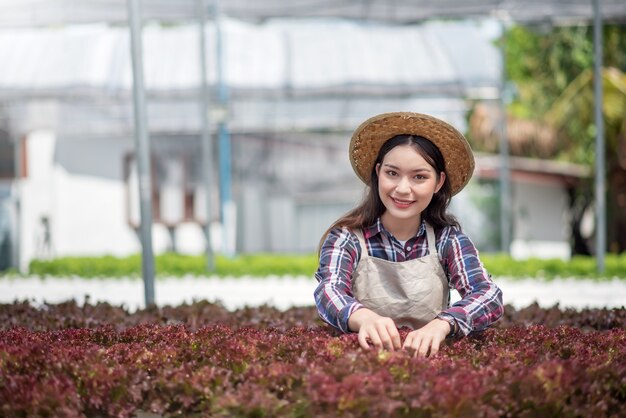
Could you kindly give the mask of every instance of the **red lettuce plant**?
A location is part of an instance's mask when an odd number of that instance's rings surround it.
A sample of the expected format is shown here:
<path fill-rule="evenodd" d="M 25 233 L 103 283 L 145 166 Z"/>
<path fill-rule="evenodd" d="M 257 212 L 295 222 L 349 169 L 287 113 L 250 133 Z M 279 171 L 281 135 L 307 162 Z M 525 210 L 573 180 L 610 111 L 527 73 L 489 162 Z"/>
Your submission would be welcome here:
<path fill-rule="evenodd" d="M 143 410 L 165 416 L 268 417 L 305 417 L 328 416 L 359 417 L 383 416 L 430 417 L 469 416 L 499 417 L 510 416 L 620 417 L 626 412 L 626 337 L 624 309 L 573 312 L 530 307 L 519 312 L 509 308 L 500 326 L 466 338 L 448 341 L 437 356 L 428 359 L 414 358 L 404 351 L 360 350 L 355 334 L 340 335 L 319 323 L 314 308 L 299 308 L 283 312 L 267 307 L 228 312 L 219 305 L 200 303 L 174 308 L 144 310 L 133 314 L 108 305 L 80 306 L 71 303 L 36 309 L 26 304 L 0 305 L 0 317 L 5 322 L 0 329 L 0 416 L 17 417 L 132 416 Z M 542 320 L 553 327 L 536 324 Z"/>

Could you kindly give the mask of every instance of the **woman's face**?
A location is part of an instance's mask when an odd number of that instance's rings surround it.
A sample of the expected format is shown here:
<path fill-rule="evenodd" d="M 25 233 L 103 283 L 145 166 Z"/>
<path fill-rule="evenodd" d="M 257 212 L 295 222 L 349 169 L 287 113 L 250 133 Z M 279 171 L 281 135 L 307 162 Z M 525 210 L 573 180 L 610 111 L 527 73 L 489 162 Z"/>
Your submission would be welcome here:
<path fill-rule="evenodd" d="M 386 209 L 382 219 L 394 223 L 410 221 L 413 226 L 421 221 L 421 214 L 431 201 L 433 196 L 443 185 L 445 178 L 445 173 L 438 174 L 435 170 L 416 150 L 413 146 L 407 144 L 395 147 L 386 154 L 381 163 L 376 166 L 378 177 L 378 191 L 380 198 Z"/>

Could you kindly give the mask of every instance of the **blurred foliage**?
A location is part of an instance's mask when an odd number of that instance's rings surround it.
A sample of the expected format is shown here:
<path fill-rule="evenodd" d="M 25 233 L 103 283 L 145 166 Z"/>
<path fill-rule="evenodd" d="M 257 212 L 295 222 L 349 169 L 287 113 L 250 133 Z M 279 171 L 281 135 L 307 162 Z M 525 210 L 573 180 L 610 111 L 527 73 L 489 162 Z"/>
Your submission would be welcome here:
<path fill-rule="evenodd" d="M 557 157 L 567 161 L 593 166 L 596 129 L 594 116 L 593 73 L 594 54 L 593 45 L 593 28 L 589 26 L 557 27 L 548 29 L 529 26 L 513 26 L 507 31 L 505 40 L 506 74 L 516 87 L 517 95 L 507 110 L 515 118 L 528 119 L 546 123 L 558 131 L 560 139 L 559 143 L 561 151 Z M 604 96 L 603 111 L 605 122 L 606 151 L 610 167 L 617 154 L 618 139 L 626 133 L 626 80 L 626 25 L 605 25 L 603 32 L 603 92 Z"/>
<path fill-rule="evenodd" d="M 548 28 L 541 26 L 516 26 L 510 27 L 506 34 L 505 43 L 506 73 L 508 78 L 516 84 L 518 95 L 509 109 L 516 117 L 540 120 L 570 83 L 571 83 L 585 71 L 593 68 L 594 57 L 593 44 L 593 28 L 589 26 L 563 26 Z M 616 68 L 626 72 L 626 25 L 607 25 L 603 29 L 603 66 Z"/>
<path fill-rule="evenodd" d="M 180 277 L 188 275 L 201 276 L 213 275 L 221 277 L 235 276 L 233 277 L 250 276 L 265 277 L 275 275 L 305 275 L 312 276 L 317 266 L 317 259 L 314 254 L 306 255 L 265 254 L 245 254 L 234 257 L 215 256 L 215 270 L 209 274 L 206 269 L 207 263 L 206 257 L 201 255 L 195 256 L 170 253 L 155 256 L 155 268 L 158 276 L 171 276 Z M 30 274 L 42 276 L 117 277 L 139 277 L 141 273 L 141 261 L 140 254 L 126 257 L 105 256 L 101 257 L 63 257 L 51 260 L 34 260 L 30 263 L 29 270 Z"/>
<path fill-rule="evenodd" d="M 626 254 L 618 255 L 608 254 L 605 259 L 605 273 L 600 275 L 597 271 L 597 266 L 595 258 L 587 256 L 574 256 L 570 260 L 530 258 L 525 260 L 514 260 L 509 255 L 499 254 L 481 255 L 484 264 L 488 271 L 495 277 L 530 278 L 554 279 L 559 277 L 564 278 L 584 278 L 607 279 L 618 278 L 626 280 Z"/>
<path fill-rule="evenodd" d="M 215 272 L 208 274 L 206 270 L 206 259 L 202 256 L 193 256 L 168 253 L 159 255 L 155 259 L 157 276 L 163 277 L 204 276 L 232 277 L 251 276 L 256 277 L 279 276 L 307 276 L 312 277 L 316 270 L 318 261 L 315 255 L 249 254 L 231 258 L 220 256 L 216 257 L 216 267 Z M 597 272 L 595 258 L 584 256 L 577 256 L 568 261 L 557 259 L 539 259 L 515 260 L 508 255 L 494 254 L 481 254 L 481 259 L 489 272 L 496 277 L 552 279 L 558 277 L 611 279 L 616 277 L 626 280 L 626 254 L 618 255 L 608 255 L 605 261 L 606 271 L 601 276 Z M 65 257 L 52 260 L 35 260 L 31 262 L 29 273 L 33 275 L 65 277 L 69 276 L 92 277 L 140 277 L 141 268 L 140 257 L 136 255 L 131 257 L 118 258 L 110 256 L 100 257 Z"/>
<path fill-rule="evenodd" d="M 514 83 L 518 94 L 508 108 L 509 115 L 515 118 L 531 120 L 552 127 L 558 134 L 558 152 L 555 158 L 589 166 L 595 166 L 596 127 L 594 105 L 594 67 L 593 26 L 564 26 L 554 27 L 540 25 L 536 26 L 511 26 L 504 36 L 507 77 Z M 605 24 L 602 29 L 602 76 L 604 135 L 607 181 L 607 248 L 615 254 L 626 250 L 626 24 Z M 593 182 L 583 182 L 576 192 L 574 206 L 589 206 L 593 192 Z M 590 252 L 580 241 L 574 244 L 574 252 Z M 580 220 L 575 219 L 571 227 L 576 231 Z"/>

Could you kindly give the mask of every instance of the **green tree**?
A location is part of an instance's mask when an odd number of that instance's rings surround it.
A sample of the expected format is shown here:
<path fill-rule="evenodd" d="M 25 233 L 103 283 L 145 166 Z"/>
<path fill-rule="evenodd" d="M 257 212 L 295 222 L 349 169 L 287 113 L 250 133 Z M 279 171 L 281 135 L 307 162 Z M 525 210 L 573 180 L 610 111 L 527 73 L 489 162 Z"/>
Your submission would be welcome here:
<path fill-rule="evenodd" d="M 593 61 L 594 57 L 592 27 L 588 26 L 553 27 L 512 26 L 505 34 L 507 77 L 517 85 L 518 94 L 507 110 L 512 117 L 531 120 L 551 126 L 558 132 L 559 150 L 554 157 L 572 162 L 593 166 L 595 159 L 595 132 L 593 89 Z M 603 110 L 605 125 L 606 165 L 607 169 L 608 249 L 614 252 L 626 251 L 626 81 L 626 25 L 605 25 L 603 32 L 603 77 L 604 97 Z M 593 182 L 589 182 L 577 191 L 575 198 L 583 207 L 592 202 Z"/>
<path fill-rule="evenodd" d="M 625 251 L 626 245 L 626 74 L 615 68 L 605 68 L 602 73 L 602 80 L 604 97 L 602 109 L 605 123 L 606 164 L 609 194 L 607 192 L 607 214 L 612 226 L 608 228 L 609 249 L 618 252 Z M 587 127 L 594 127 L 594 112 L 590 111 L 594 104 L 593 85 L 593 71 L 585 70 L 575 80 L 571 82 L 553 104 L 544 117 L 551 125 L 565 131 L 568 137 L 576 137 L 578 130 Z M 570 158 L 574 160 L 588 161 L 590 165 L 594 162 L 595 137 L 580 134 L 578 146 L 569 148 Z"/>

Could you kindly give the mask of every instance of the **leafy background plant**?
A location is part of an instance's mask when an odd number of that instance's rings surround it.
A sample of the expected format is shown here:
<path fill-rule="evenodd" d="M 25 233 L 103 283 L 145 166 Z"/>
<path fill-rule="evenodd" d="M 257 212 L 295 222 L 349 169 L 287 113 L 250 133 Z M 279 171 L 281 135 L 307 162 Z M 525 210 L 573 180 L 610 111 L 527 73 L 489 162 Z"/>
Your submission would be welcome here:
<path fill-rule="evenodd" d="M 609 254 L 605 261 L 606 268 L 604 274 L 598 274 L 594 257 L 584 256 L 576 256 L 568 261 L 557 259 L 538 259 L 516 260 L 505 254 L 481 254 L 481 259 L 490 273 L 496 277 L 552 279 L 557 277 L 578 278 L 612 279 L 617 278 L 626 279 L 626 253 L 621 255 Z M 220 256 L 216 257 L 216 270 L 210 274 L 221 277 L 234 277 L 249 276 L 256 277 L 279 276 L 307 276 L 312 277 L 317 267 L 318 260 L 314 254 L 300 255 L 270 254 L 249 254 L 231 258 Z M 30 263 L 29 274 L 43 277 L 48 276 L 78 276 L 87 278 L 94 277 L 140 277 L 141 268 L 140 255 L 119 258 L 110 256 L 98 257 L 66 257 L 49 260 L 35 260 Z M 207 276 L 205 257 L 169 253 L 156 256 L 156 271 L 159 276 L 180 277 L 189 275 L 200 276 Z"/>
<path fill-rule="evenodd" d="M 552 27 L 542 24 L 531 26 L 512 25 L 504 36 L 507 77 L 515 84 L 518 93 L 508 108 L 509 117 L 515 120 L 533 121 L 538 126 L 543 125 L 554 131 L 556 138 L 551 153 L 547 157 L 586 165 L 592 168 L 595 164 L 595 144 L 596 128 L 594 116 L 593 73 L 594 54 L 593 45 L 593 27 L 586 25 Z M 602 108 L 605 130 L 605 148 L 607 175 L 607 248 L 614 253 L 626 252 L 626 34 L 626 24 L 604 24 L 603 29 L 602 85 L 604 100 Z M 593 193 L 593 182 L 583 182 L 576 191 L 575 202 L 585 207 L 591 204 Z M 589 254 L 594 249 L 579 242 L 572 248 L 576 253 Z M 536 147 L 525 148 L 526 156 L 535 156 L 542 144 L 539 140 Z M 574 229 L 579 226 L 574 222 Z"/>

